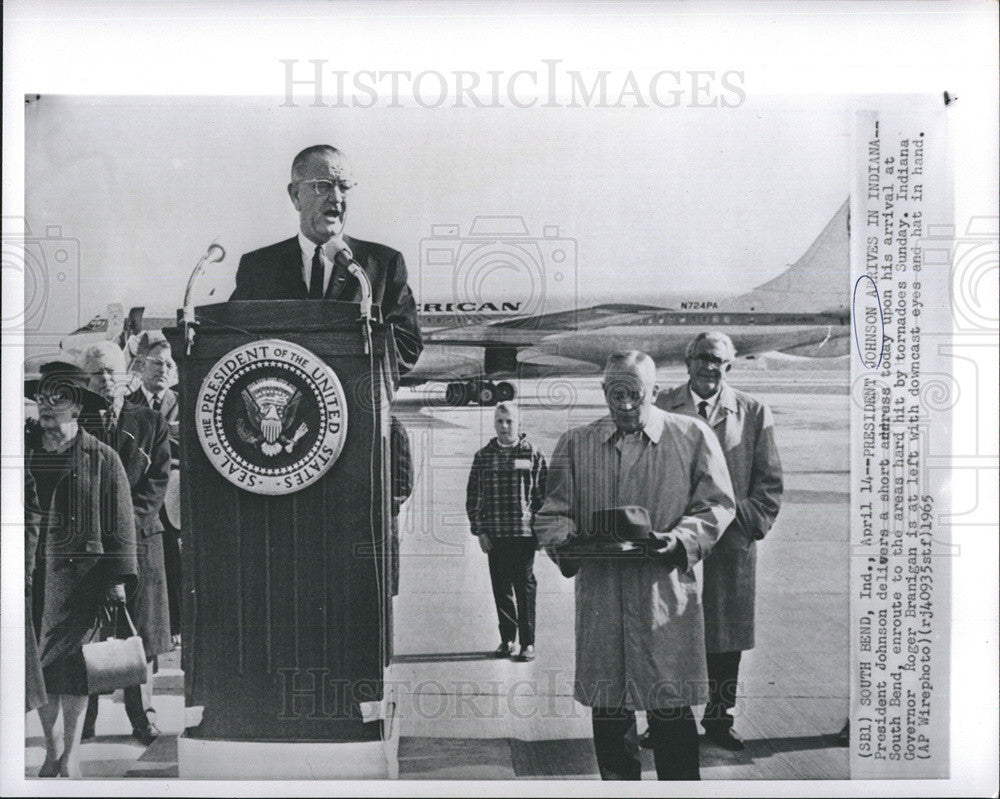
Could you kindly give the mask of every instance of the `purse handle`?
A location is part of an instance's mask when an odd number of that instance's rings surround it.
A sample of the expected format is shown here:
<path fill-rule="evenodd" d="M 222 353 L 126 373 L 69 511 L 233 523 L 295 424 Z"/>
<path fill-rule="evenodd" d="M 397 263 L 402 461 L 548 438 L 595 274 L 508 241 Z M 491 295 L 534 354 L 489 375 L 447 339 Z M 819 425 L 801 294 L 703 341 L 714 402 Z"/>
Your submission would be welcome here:
<path fill-rule="evenodd" d="M 114 618 L 112 618 L 112 610 L 108 602 L 102 602 L 95 615 L 95 624 L 89 640 L 92 641 L 99 635 L 100 630 L 103 625 L 105 619 L 113 634 L 107 637 L 117 638 L 118 620 L 118 615 L 119 609 L 123 612 L 132 636 L 139 635 L 125 604 L 119 603 L 113 603 Z M 102 620 L 102 612 L 103 610 L 104 620 Z"/>

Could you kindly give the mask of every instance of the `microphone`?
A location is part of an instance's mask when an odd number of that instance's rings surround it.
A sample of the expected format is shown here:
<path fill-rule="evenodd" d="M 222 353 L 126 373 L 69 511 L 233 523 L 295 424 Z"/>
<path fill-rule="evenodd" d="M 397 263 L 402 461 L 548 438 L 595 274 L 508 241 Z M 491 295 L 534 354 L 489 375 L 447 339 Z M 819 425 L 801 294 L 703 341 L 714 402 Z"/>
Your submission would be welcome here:
<path fill-rule="evenodd" d="M 334 259 L 336 263 L 345 268 L 358 280 L 361 291 L 361 299 L 360 306 L 362 326 L 362 336 L 365 354 L 370 354 L 372 296 L 373 292 L 371 281 L 364 269 L 354 261 L 353 253 L 348 245 L 342 240 L 338 240 Z"/>
<path fill-rule="evenodd" d="M 225 249 L 220 245 L 213 241 L 208 248 L 206 252 L 197 263 L 189 278 L 185 291 L 183 305 L 186 317 L 190 302 L 192 289 L 195 280 L 204 270 L 205 263 L 215 263 L 220 262 L 226 257 Z"/>
<path fill-rule="evenodd" d="M 191 298 L 194 281 L 204 270 L 205 264 L 222 262 L 226 254 L 224 247 L 213 241 L 209 246 L 204 255 L 200 258 L 190 276 L 186 286 L 183 303 L 183 314 L 182 319 L 185 327 L 187 346 L 186 353 L 190 355 L 194 337 L 194 329 L 197 323 L 194 314 L 194 309 Z"/>
<path fill-rule="evenodd" d="M 361 290 L 361 314 L 363 319 L 371 320 L 372 299 L 373 291 L 371 281 L 364 269 L 354 261 L 353 253 L 349 246 L 343 241 L 337 241 L 338 246 L 334 258 L 335 262 L 345 268 L 358 280 Z"/>

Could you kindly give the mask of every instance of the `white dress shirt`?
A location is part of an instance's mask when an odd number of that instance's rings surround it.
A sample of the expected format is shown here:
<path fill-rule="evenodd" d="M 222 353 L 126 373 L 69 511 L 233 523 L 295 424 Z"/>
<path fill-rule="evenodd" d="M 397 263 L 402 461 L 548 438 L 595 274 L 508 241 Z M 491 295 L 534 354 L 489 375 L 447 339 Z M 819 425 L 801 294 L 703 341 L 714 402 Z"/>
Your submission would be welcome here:
<path fill-rule="evenodd" d="M 694 406 L 697 411 L 701 402 L 706 402 L 706 419 L 710 424 L 713 421 L 716 409 L 721 392 L 721 386 L 711 397 L 705 398 L 701 397 L 691 390 L 689 385 L 689 392 L 691 395 Z"/>
<path fill-rule="evenodd" d="M 323 292 L 325 296 L 335 264 L 333 258 L 336 253 L 343 245 L 342 238 L 334 237 L 321 246 L 320 257 L 324 267 Z M 298 237 L 302 258 L 302 274 L 307 290 L 310 286 L 313 258 L 317 245 L 311 241 L 300 231 Z"/>
<path fill-rule="evenodd" d="M 161 404 L 166 393 L 166 388 L 157 395 L 152 394 L 145 386 L 144 384 L 140 384 L 140 388 L 146 400 L 146 403 L 149 408 L 153 408 L 154 401 L 159 400 Z"/>

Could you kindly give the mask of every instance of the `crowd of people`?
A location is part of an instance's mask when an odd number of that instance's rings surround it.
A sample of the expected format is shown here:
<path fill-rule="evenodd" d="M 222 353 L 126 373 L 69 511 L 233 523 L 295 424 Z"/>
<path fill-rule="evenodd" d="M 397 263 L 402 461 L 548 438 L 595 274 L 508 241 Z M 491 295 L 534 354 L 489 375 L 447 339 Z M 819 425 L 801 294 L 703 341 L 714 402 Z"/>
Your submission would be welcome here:
<path fill-rule="evenodd" d="M 638 745 L 651 747 L 659 779 L 699 779 L 699 737 L 691 706 L 706 704 L 701 723 L 707 738 L 732 751 L 744 746 L 732 727 L 741 653 L 754 647 L 756 542 L 767 534 L 781 506 L 782 476 L 769 408 L 725 382 L 736 353 L 727 335 L 708 331 L 693 338 L 687 351 L 688 382 L 661 395 L 652 358 L 640 351 L 618 352 L 607 361 L 602 386 L 609 414 L 562 434 L 549 461 L 521 430 L 517 404 L 501 402 L 493 414 L 497 436 L 475 454 L 467 486 L 466 509 L 471 529 L 488 560 L 501 640 L 494 655 L 528 662 L 535 657 L 536 584 L 533 569 L 536 550 L 545 549 L 565 576 L 576 579 L 576 700 L 591 708 L 595 749 L 602 779 L 639 779 Z M 168 388 L 174 365 L 164 338 L 144 333 L 130 366 L 118 345 L 107 340 L 86 350 L 78 363 L 51 362 L 26 387 L 26 396 L 38 404 L 38 419 L 29 423 L 25 445 L 25 488 L 27 705 L 39 710 L 47 753 L 39 776 L 80 776 L 79 742 L 94 735 L 99 702 L 89 692 L 82 647 L 94 637 L 103 608 L 124 606 L 142 639 L 147 671 L 145 683 L 125 690 L 125 708 L 135 739 L 147 744 L 157 736 L 150 696 L 157 660 L 178 640 L 180 608 L 180 531 L 176 503 L 179 465 L 177 396 Z M 397 250 L 343 235 L 347 193 L 353 184 L 348 161 L 337 148 L 321 145 L 305 149 L 294 158 L 287 193 L 300 218 L 297 236 L 242 256 L 231 300 L 334 299 L 356 302 L 363 296 L 356 270 L 364 269 L 383 320 L 391 323 L 400 376 L 412 368 L 424 347 L 405 265 Z M 397 419 L 391 426 L 393 592 L 398 590 L 398 512 L 413 488 L 407 433 Z M 649 729 L 642 740 L 634 734 L 637 710 L 645 711 Z M 693 568 L 704 561 L 702 587 Z"/>
<path fill-rule="evenodd" d="M 26 703 L 28 711 L 37 708 L 45 736 L 46 757 L 38 776 L 80 776 L 79 749 L 81 741 L 95 736 L 99 696 L 90 694 L 82 647 L 108 628 L 104 618 L 124 624 L 126 613 L 141 637 L 148 669 L 145 683 L 124 689 L 125 709 L 135 738 L 147 746 L 159 733 L 153 717 L 152 686 L 158 658 L 177 644 L 180 624 L 179 530 L 163 506 L 171 482 L 177 480 L 179 450 L 176 395 L 167 385 L 173 366 L 168 341 L 151 333 L 142 335 L 133 364 L 129 365 L 120 346 L 108 340 L 89 347 L 75 362 L 55 361 L 42 365 L 39 378 L 25 382 L 25 396 L 37 403 L 37 418 L 27 421 L 25 440 Z M 139 383 L 130 393 L 132 375 Z"/>
<path fill-rule="evenodd" d="M 565 576 L 576 579 L 576 640 L 575 699 L 592 710 L 594 746 L 603 779 L 640 779 L 639 744 L 652 749 L 659 780 L 692 780 L 700 777 L 699 738 L 691 705 L 706 704 L 701 723 L 707 739 L 728 750 L 742 750 L 743 742 L 733 729 L 740 653 L 754 647 L 756 544 L 770 529 L 781 505 L 782 475 L 768 407 L 724 382 L 736 355 L 727 335 L 709 332 L 694 337 L 687 351 L 688 383 L 660 395 L 653 360 L 643 352 L 618 352 L 607 361 L 602 386 L 609 413 L 591 424 L 569 430 L 557 442 L 550 464 L 517 428 L 518 410 L 511 402 L 498 405 L 495 414 L 496 437 L 475 455 L 468 482 L 467 509 L 471 530 L 487 553 L 501 640 L 494 654 L 526 661 L 534 658 L 536 601 L 533 560 L 536 549 L 546 549 Z M 640 739 L 634 734 L 637 710 L 645 711 L 649 728 Z M 704 560 L 702 589 L 692 567 Z"/>

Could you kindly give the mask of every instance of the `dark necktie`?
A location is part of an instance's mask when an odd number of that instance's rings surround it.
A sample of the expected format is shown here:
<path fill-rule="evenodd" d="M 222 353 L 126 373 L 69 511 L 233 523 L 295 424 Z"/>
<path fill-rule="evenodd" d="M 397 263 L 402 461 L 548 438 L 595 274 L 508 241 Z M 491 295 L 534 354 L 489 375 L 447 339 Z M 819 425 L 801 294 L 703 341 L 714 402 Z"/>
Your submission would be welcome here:
<path fill-rule="evenodd" d="M 151 403 L 150 407 L 155 411 L 160 411 L 162 402 L 162 399 L 158 397 L 153 397 Z"/>
<path fill-rule="evenodd" d="M 116 425 L 116 418 L 113 410 L 108 410 L 104 411 L 103 422 L 103 430 L 105 438 L 105 443 L 109 442 L 114 436 Z"/>
<path fill-rule="evenodd" d="M 309 299 L 323 299 L 324 267 L 320 256 L 321 248 L 318 244 L 313 255 L 311 270 L 309 292 Z"/>
<path fill-rule="evenodd" d="M 703 400 L 698 405 L 698 412 L 701 417 L 707 421 L 707 410 L 708 402 Z"/>

